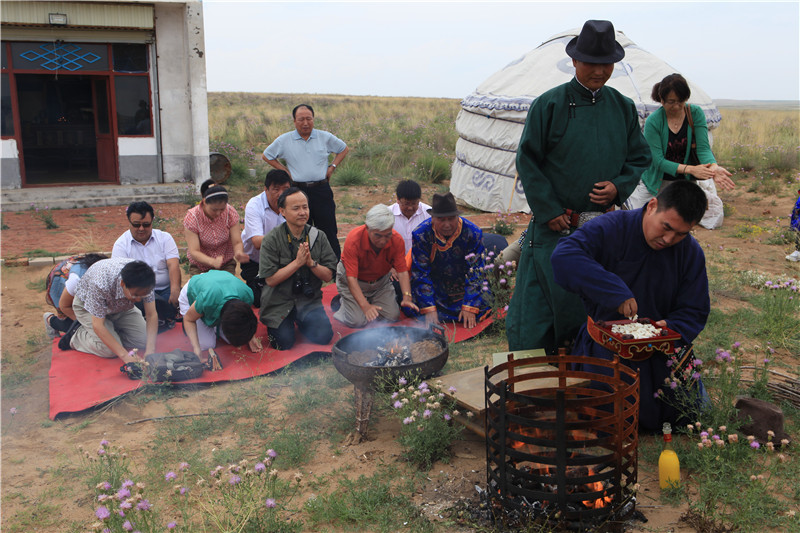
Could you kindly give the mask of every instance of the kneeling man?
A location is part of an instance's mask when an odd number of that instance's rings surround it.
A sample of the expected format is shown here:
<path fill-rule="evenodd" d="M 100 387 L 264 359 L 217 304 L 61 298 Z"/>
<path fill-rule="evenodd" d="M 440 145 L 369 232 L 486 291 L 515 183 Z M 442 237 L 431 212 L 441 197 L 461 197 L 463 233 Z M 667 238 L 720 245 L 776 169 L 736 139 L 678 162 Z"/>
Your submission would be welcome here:
<path fill-rule="evenodd" d="M 442 321 L 458 321 L 468 328 L 472 328 L 490 313 L 489 289 L 484 287 L 484 249 L 481 229 L 468 220 L 460 217 L 453 194 L 449 192 L 443 195 L 434 194 L 432 203 L 433 207 L 429 211 L 431 218 L 419 225 L 412 235 L 412 256 L 411 279 L 413 299 L 420 307 L 420 313 L 424 314 L 427 323 L 438 323 Z"/>
<path fill-rule="evenodd" d="M 117 357 L 126 363 L 139 361 L 141 357 L 129 354 L 132 349 L 144 350 L 143 356 L 155 352 L 158 322 L 153 291 L 155 284 L 155 275 L 151 267 L 144 262 L 125 258 L 112 258 L 96 262 L 88 269 L 78 283 L 72 308 L 80 325 L 71 335 L 67 333 L 61 340 L 73 349 L 106 358 Z M 133 305 L 141 300 L 144 304 L 146 322 L 141 311 Z"/>
<path fill-rule="evenodd" d="M 378 318 L 393 322 L 400 318 L 400 306 L 419 311 L 411 300 L 410 281 L 405 255 L 405 244 L 402 236 L 393 229 L 395 218 L 390 208 L 382 204 L 378 204 L 369 210 L 366 216 L 365 224 L 354 229 L 347 236 L 342 253 L 342 257 L 337 269 L 336 283 L 341 299 L 341 307 L 333 316 L 348 327 L 359 328 Z M 391 274 L 392 267 L 396 271 L 402 294 L 402 300 L 398 306 Z"/>
<path fill-rule="evenodd" d="M 682 337 L 678 344 L 690 344 L 704 328 L 710 311 L 710 303 L 704 255 L 701 246 L 688 234 L 702 218 L 707 208 L 705 193 L 693 182 L 681 180 L 669 185 L 641 209 L 614 211 L 591 220 L 557 245 L 551 258 L 556 283 L 580 296 L 587 312 L 594 320 L 616 320 L 637 315 L 654 320 L 656 327 L 667 327 L 680 333 Z M 640 372 L 640 428 L 653 431 L 660 430 L 664 422 L 676 423 L 680 413 L 661 397 L 672 396 L 672 390 L 664 385 L 671 372 L 664 353 L 656 353 L 646 361 L 622 361 Z M 585 324 L 580 328 L 573 350 L 575 354 L 611 359 L 613 354 L 590 338 Z M 585 371 L 607 373 L 609 369 L 583 364 Z M 697 393 L 702 394 L 701 382 Z"/>
<path fill-rule="evenodd" d="M 290 349 L 295 344 L 295 322 L 302 333 L 310 342 L 317 344 L 327 344 L 333 336 L 332 328 L 322 304 L 322 283 L 332 280 L 337 260 L 325 233 L 307 224 L 309 217 L 308 196 L 297 187 L 290 187 L 279 196 L 278 207 L 285 222 L 272 229 L 263 239 L 260 247 L 259 276 L 267 283 L 262 290 L 260 320 L 267 326 L 271 345 L 280 350 Z"/>

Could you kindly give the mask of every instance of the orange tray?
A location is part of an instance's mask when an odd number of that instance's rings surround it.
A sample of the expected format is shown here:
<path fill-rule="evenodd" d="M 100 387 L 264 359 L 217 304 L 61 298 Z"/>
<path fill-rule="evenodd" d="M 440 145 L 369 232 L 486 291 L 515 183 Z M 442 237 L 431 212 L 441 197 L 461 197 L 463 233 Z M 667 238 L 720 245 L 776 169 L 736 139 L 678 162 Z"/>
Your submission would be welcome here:
<path fill-rule="evenodd" d="M 662 328 L 662 335 L 645 339 L 623 339 L 621 334 L 611 332 L 611 326 L 619 324 L 628 324 L 634 322 L 628 319 L 612 321 L 603 321 L 603 327 L 597 325 L 592 318 L 588 316 L 587 325 L 587 331 L 593 340 L 611 351 L 617 353 L 623 358 L 638 361 L 646 360 L 656 351 L 670 354 L 674 352 L 674 343 L 681 338 L 680 334 L 666 327 Z"/>

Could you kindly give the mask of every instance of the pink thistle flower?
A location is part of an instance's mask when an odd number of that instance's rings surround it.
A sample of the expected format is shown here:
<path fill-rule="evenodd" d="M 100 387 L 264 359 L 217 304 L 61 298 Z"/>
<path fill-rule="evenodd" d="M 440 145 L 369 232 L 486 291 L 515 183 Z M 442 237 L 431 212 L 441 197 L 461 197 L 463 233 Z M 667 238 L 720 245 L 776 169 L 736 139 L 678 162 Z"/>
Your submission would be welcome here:
<path fill-rule="evenodd" d="M 229 479 L 229 483 L 234 486 L 241 482 L 241 477 L 237 475 L 231 475 Z"/>
<path fill-rule="evenodd" d="M 446 421 L 450 421 L 452 418 L 449 414 L 445 413 L 443 416 L 444 420 Z"/>
<path fill-rule="evenodd" d="M 403 419 L 403 424 L 406 425 L 413 423 L 414 419 L 411 417 L 407 417 Z"/>
<path fill-rule="evenodd" d="M 106 452 L 105 449 L 101 448 L 99 450 L 98 448 L 97 454 L 101 456 L 104 455 L 105 455 Z"/>
<path fill-rule="evenodd" d="M 450 394 L 454 394 L 458 391 L 457 390 L 455 387 L 451 386 L 450 388 L 449 386 L 448 392 L 452 393 Z"/>
<path fill-rule="evenodd" d="M 423 413 L 423 417 L 424 419 L 428 419 L 431 417 L 432 413 L 430 410 L 426 409 Z"/>
<path fill-rule="evenodd" d="M 130 490 L 127 488 L 120 488 L 120 489 L 116 494 L 116 498 L 119 500 L 123 500 L 128 498 L 132 495 L 131 494 Z"/>
<path fill-rule="evenodd" d="M 102 440 L 101 441 L 99 445 L 104 447 L 109 445 L 110 444 L 108 440 L 104 439 Z"/>
<path fill-rule="evenodd" d="M 133 480 L 127 479 L 123 482 L 122 487 L 123 488 L 129 488 L 133 486 L 134 484 Z"/>
<path fill-rule="evenodd" d="M 407 382 L 406 378 L 402 377 L 400 377 L 398 381 L 399 385 L 403 386 L 407 384 Z"/>
<path fill-rule="evenodd" d="M 423 389 L 427 389 L 428 388 L 428 384 L 427 383 L 423 381 L 417 388 L 422 391 Z"/>
<path fill-rule="evenodd" d="M 268 449 L 266 453 L 267 456 L 273 459 L 277 457 L 277 452 L 273 449 Z"/>
<path fill-rule="evenodd" d="M 174 529 L 176 526 L 177 528 L 177 523 L 173 521 L 167 524 L 167 528 L 170 529 Z"/>
<path fill-rule="evenodd" d="M 11 415 L 15 415 L 17 412 L 17 408 L 15 407 L 13 407 L 9 409 L 9 411 Z"/>
<path fill-rule="evenodd" d="M 108 508 L 104 506 L 99 506 L 101 507 L 98 507 L 95 513 L 98 519 L 103 520 L 105 520 L 109 518 L 111 514 Z"/>
<path fill-rule="evenodd" d="M 398 401 L 395 401 L 393 405 L 394 408 L 397 409 L 401 408 L 403 406 L 402 402 Z"/>
<path fill-rule="evenodd" d="M 130 521 L 128 520 L 127 520 L 122 524 L 122 528 L 127 531 L 132 531 L 133 529 L 133 527 Z"/>
<path fill-rule="evenodd" d="M 182 495 L 185 495 L 188 491 L 189 490 L 185 487 L 181 487 L 179 492 L 181 496 Z"/>
<path fill-rule="evenodd" d="M 760 447 L 760 443 L 759 445 L 758 441 L 753 441 L 750 443 L 750 447 L 754 449 L 759 449 Z"/>
<path fill-rule="evenodd" d="M 729 443 L 737 443 L 738 441 L 738 434 L 734 434 L 729 434 L 727 438 Z"/>
<path fill-rule="evenodd" d="M 110 483 L 106 481 L 105 481 L 101 483 L 100 486 L 103 490 L 110 490 L 112 487 Z"/>
<path fill-rule="evenodd" d="M 190 466 L 189 463 L 185 462 L 181 462 L 180 464 L 179 462 L 179 467 L 178 467 L 180 471 L 184 471 L 188 470 L 189 466 Z"/>
<path fill-rule="evenodd" d="M 276 507 L 276 501 L 272 498 L 267 498 L 265 501 L 265 506 L 270 509 Z"/>
<path fill-rule="evenodd" d="M 399 396 L 399 392 L 395 392 L 391 395 L 391 399 L 397 399 Z"/>
<path fill-rule="evenodd" d="M 259 462 L 254 465 L 254 470 L 257 472 L 262 472 L 266 471 L 266 465 L 264 464 L 265 463 Z"/>
<path fill-rule="evenodd" d="M 165 480 L 168 481 L 172 481 L 176 479 L 177 478 L 177 474 L 175 472 L 171 471 L 170 471 L 165 474 Z"/>
<path fill-rule="evenodd" d="M 137 504 L 137 509 L 141 511 L 145 511 L 150 510 L 151 506 L 151 505 L 147 499 L 144 499 Z"/>
<path fill-rule="evenodd" d="M 132 508 L 132 503 L 128 500 L 121 502 L 119 506 L 121 508 L 119 509 L 127 510 Z"/>

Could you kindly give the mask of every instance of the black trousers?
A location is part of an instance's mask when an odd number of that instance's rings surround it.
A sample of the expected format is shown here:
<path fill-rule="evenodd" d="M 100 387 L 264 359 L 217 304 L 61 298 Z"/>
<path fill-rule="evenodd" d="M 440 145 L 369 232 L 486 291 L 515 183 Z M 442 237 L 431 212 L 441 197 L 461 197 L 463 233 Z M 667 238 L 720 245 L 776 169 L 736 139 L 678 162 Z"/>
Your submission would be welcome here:
<path fill-rule="evenodd" d="M 337 235 L 338 231 L 335 213 L 336 207 L 331 187 L 327 180 L 309 183 L 297 182 L 295 184 L 308 195 L 310 215 L 309 223 L 325 233 L 337 258 L 340 258 L 341 253 Z"/>
<path fill-rule="evenodd" d="M 240 264 L 241 268 L 241 277 L 251 289 L 253 293 L 253 306 L 260 309 L 260 301 L 262 289 L 265 285 L 264 280 L 258 277 L 258 275 L 260 264 L 251 260 L 250 262 Z"/>
<path fill-rule="evenodd" d="M 332 327 L 323 307 L 321 306 L 306 314 L 303 320 L 298 319 L 296 306 L 276 329 L 268 327 L 268 332 L 271 346 L 279 350 L 288 350 L 295 344 L 295 322 L 305 338 L 312 343 L 323 345 L 327 344 L 333 336 Z"/>

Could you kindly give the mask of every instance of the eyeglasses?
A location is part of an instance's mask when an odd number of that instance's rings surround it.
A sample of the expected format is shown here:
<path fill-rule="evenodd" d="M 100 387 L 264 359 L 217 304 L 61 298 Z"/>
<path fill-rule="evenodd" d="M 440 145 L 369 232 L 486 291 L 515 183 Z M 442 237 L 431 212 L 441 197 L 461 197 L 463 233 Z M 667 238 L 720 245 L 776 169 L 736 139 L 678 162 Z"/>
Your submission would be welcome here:
<path fill-rule="evenodd" d="M 671 105 L 669 106 L 678 105 L 683 105 L 685 101 L 669 99 L 671 100 L 665 100 L 664 103 L 666 105 Z"/>
<path fill-rule="evenodd" d="M 148 228 L 152 226 L 152 222 L 130 222 L 131 226 L 137 229 L 142 228 L 140 227 Z"/>

